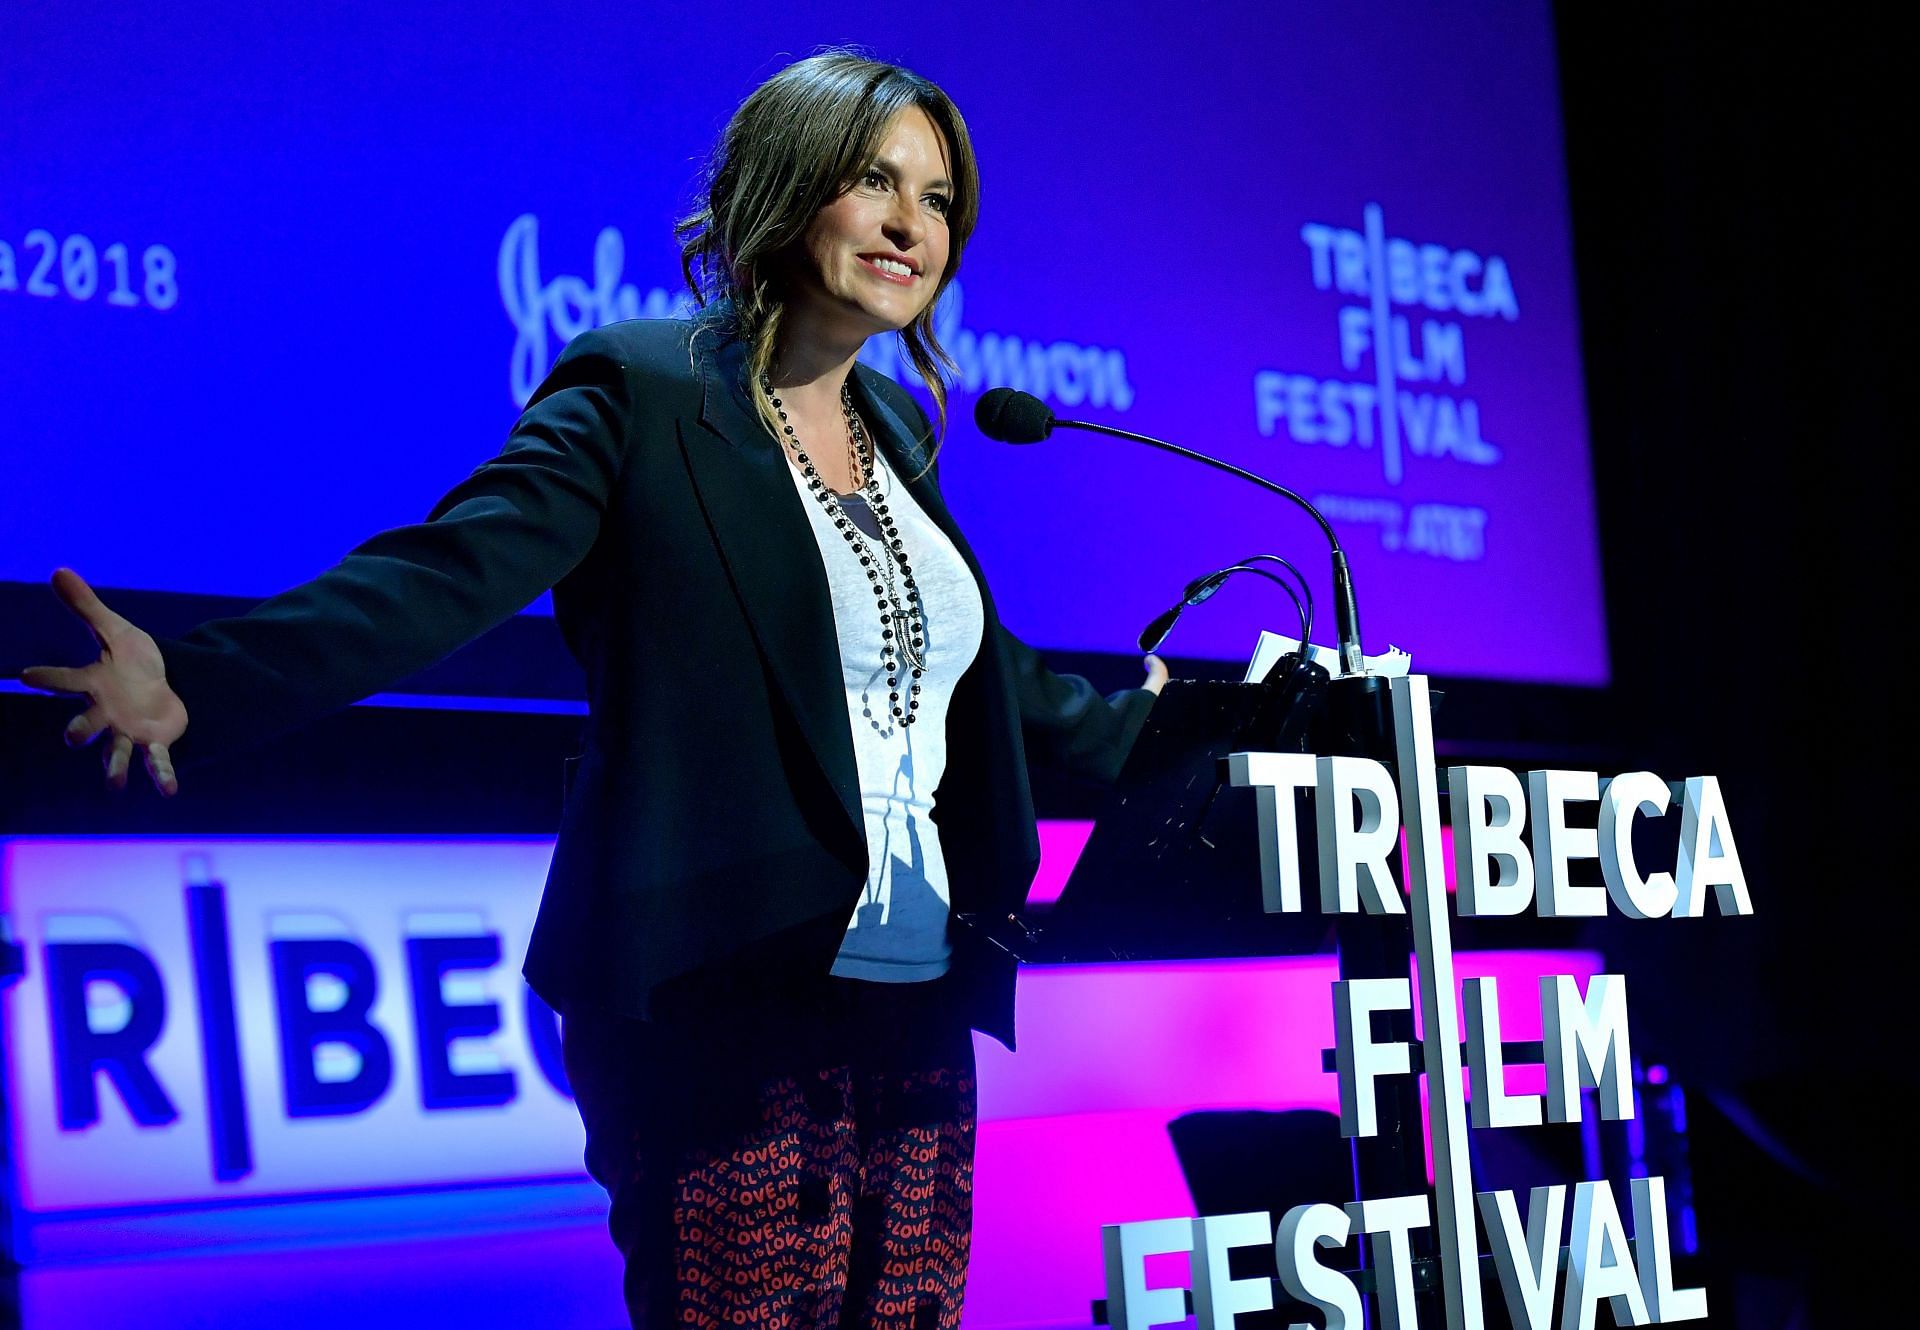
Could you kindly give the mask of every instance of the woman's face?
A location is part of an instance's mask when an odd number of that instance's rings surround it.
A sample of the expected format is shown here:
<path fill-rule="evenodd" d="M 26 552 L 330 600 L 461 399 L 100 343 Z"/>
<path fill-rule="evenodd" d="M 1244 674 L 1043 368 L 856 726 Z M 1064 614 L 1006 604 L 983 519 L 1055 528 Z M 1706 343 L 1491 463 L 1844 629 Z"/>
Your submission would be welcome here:
<path fill-rule="evenodd" d="M 863 340 L 874 333 L 904 329 L 933 300 L 949 258 L 948 217 L 954 194 L 945 139 L 924 111 L 914 106 L 899 114 L 889 127 L 875 156 L 849 190 L 818 212 L 802 240 L 803 261 L 789 303 L 789 318 L 798 314 L 797 326 L 832 340 Z"/>

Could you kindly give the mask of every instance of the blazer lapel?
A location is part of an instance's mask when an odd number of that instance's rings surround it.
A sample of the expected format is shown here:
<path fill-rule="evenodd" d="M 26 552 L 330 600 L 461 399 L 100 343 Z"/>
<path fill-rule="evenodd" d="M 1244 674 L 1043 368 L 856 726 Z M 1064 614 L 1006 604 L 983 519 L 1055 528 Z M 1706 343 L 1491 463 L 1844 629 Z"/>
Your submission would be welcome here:
<path fill-rule="evenodd" d="M 710 527 L 769 669 L 865 851 L 865 826 L 830 591 L 804 504 L 789 475 L 789 462 L 746 401 L 740 382 L 745 349 L 730 340 L 704 359 L 701 423 L 707 434 L 682 435 L 686 459 Z"/>
<path fill-rule="evenodd" d="M 745 348 L 731 340 L 703 359 L 701 430 L 682 432 L 683 451 L 707 520 L 771 674 L 865 851 L 865 825 L 830 590 L 803 502 L 790 477 L 790 465 L 753 410 L 741 382 Z M 941 824 L 955 911 L 984 908 L 1004 891 L 1023 893 L 1037 859 L 1017 706 L 994 645 L 999 621 L 980 566 L 925 468 L 927 449 L 871 382 L 874 371 L 854 366 L 855 403 L 917 503 L 952 542 L 980 587 L 986 636 L 980 653 L 957 687 L 950 716 L 965 715 L 960 727 L 949 726 L 948 788 L 966 790 L 967 798 L 942 798 Z M 997 834 L 997 828 L 1027 826 L 1025 836 Z"/>

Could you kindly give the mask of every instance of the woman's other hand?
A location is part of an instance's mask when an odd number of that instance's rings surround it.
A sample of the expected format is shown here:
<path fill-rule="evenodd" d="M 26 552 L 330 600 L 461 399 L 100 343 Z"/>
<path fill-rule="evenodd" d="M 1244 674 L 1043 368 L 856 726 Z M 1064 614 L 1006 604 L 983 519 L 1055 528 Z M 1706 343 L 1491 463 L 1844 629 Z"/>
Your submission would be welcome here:
<path fill-rule="evenodd" d="M 1149 654 L 1143 657 L 1148 676 L 1142 686 L 1146 690 L 1158 696 L 1169 679 L 1168 668 L 1163 660 L 1155 654 Z"/>
<path fill-rule="evenodd" d="M 103 754 L 107 783 L 115 789 L 124 789 L 134 748 L 141 748 L 152 783 L 167 797 L 177 793 L 179 786 L 168 748 L 187 728 L 187 709 L 166 682 L 164 661 L 152 637 L 107 607 L 84 580 L 71 569 L 61 568 L 52 575 L 53 590 L 86 625 L 102 651 L 97 661 L 82 668 L 42 666 L 24 669 L 18 678 L 27 686 L 50 692 L 87 695 L 92 704 L 69 723 L 64 734 L 69 746 L 79 747 L 110 731 L 112 737 Z"/>

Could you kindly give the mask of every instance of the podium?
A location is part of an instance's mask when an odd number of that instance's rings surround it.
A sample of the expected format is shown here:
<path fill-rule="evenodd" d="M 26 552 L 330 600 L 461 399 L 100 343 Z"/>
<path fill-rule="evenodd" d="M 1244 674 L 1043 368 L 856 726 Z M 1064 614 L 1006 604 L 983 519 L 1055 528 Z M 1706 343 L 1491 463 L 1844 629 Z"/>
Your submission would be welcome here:
<path fill-rule="evenodd" d="M 1150 712 L 1064 889 L 1044 918 L 1020 916 L 989 930 L 995 941 L 1027 963 L 1095 962 L 1284 954 L 1323 950 L 1325 923 L 1312 916 L 1267 914 L 1262 907 L 1254 805 L 1250 792 L 1230 787 L 1227 756 L 1240 751 L 1305 752 L 1326 696 L 1327 672 L 1314 664 L 1299 669 L 1289 656 L 1263 683 L 1171 680 Z"/>
<path fill-rule="evenodd" d="M 1295 913 L 1269 913 L 1264 906 L 1255 792 L 1232 785 L 1227 760 L 1235 752 L 1307 753 L 1395 761 L 1394 726 L 1387 679 L 1367 675 L 1330 679 L 1324 668 L 1288 654 L 1259 682 L 1170 680 L 1150 713 L 1059 900 L 1044 914 L 993 921 L 964 919 L 1025 964 L 1086 963 L 1276 955 L 1324 951 L 1331 935 L 1341 980 L 1408 977 L 1414 955 L 1409 917 L 1342 914 L 1330 920 L 1311 908 Z M 1354 1184 L 1359 1196 L 1398 1195 L 1429 1190 L 1418 1077 L 1404 1075 L 1379 1086 L 1378 1134 L 1350 1141 Z M 1423 1323 L 1443 1324 L 1437 1306 L 1438 1268 L 1430 1228 L 1415 1253 L 1416 1288 Z M 1294 795 L 1304 881 L 1313 881 L 1312 818 L 1304 790 Z M 1419 1049 L 1411 1010 L 1379 1015 L 1383 1034 Z M 1363 1290 L 1372 1286 L 1361 1243 L 1362 1264 L 1356 1275 Z M 1404 894 L 1403 865 L 1396 858 L 1392 871 Z"/>

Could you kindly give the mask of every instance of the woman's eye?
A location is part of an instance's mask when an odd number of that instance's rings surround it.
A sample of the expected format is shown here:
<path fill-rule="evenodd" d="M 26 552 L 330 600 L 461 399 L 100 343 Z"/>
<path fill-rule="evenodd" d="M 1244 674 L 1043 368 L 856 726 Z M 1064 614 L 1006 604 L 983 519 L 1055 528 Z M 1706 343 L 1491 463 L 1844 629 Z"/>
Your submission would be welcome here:
<path fill-rule="evenodd" d="M 935 194 L 928 196 L 927 201 L 940 216 L 944 217 L 950 214 L 953 204 L 951 199 L 947 196 Z"/>
<path fill-rule="evenodd" d="M 877 170 L 867 170 L 861 177 L 861 184 L 883 189 L 888 183 L 887 178 Z"/>

